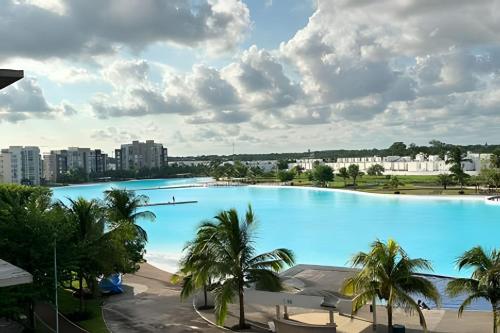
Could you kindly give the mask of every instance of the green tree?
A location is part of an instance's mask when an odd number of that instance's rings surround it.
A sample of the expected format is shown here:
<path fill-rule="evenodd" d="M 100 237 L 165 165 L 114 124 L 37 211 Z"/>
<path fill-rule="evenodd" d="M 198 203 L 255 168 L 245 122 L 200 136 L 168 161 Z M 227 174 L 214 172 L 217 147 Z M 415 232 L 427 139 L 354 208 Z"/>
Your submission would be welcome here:
<path fill-rule="evenodd" d="M 304 169 L 304 168 L 299 165 L 295 165 L 292 169 L 292 173 L 293 172 L 298 176 L 299 176 L 303 173 Z"/>
<path fill-rule="evenodd" d="M 279 170 L 277 174 L 278 179 L 282 182 L 286 182 L 291 181 L 294 179 L 294 173 L 290 171 L 283 170 Z"/>
<path fill-rule="evenodd" d="M 353 312 L 357 311 L 371 301 L 375 310 L 377 298 L 384 300 L 387 313 L 389 333 L 393 330 L 393 307 L 397 305 L 407 312 L 416 311 L 420 318 L 420 323 L 426 332 L 427 328 L 424 316 L 420 308 L 411 295 L 421 295 L 439 304 L 440 300 L 439 292 L 431 282 L 423 277 L 416 275 L 420 270 L 430 271 L 432 267 L 429 261 L 420 258 L 411 259 L 396 241 L 390 240 L 385 243 L 378 240 L 371 244 L 370 253 L 360 252 L 353 257 L 351 261 L 352 265 L 361 269 L 355 276 L 347 279 L 343 286 L 343 293 L 354 296 L 353 301 Z"/>
<path fill-rule="evenodd" d="M 233 166 L 234 170 L 234 176 L 238 178 L 242 178 L 247 177 L 247 176 L 249 169 L 247 166 L 240 161 L 235 161 Z"/>
<path fill-rule="evenodd" d="M 294 256 L 291 250 L 285 249 L 277 249 L 263 254 L 255 255 L 254 243 L 255 239 L 255 216 L 250 205 L 244 217 L 240 218 L 235 209 L 220 212 L 212 221 L 203 222 L 199 227 L 196 238 L 197 242 L 196 252 L 200 251 L 211 257 L 217 270 L 217 275 L 225 278 L 219 280 L 213 291 L 215 298 L 215 311 L 218 325 L 224 323 L 227 312 L 227 305 L 237 296 L 239 300 L 239 328 L 247 327 L 245 319 L 244 302 L 244 288 L 255 282 L 259 288 L 270 290 L 279 290 L 281 286 L 279 277 L 277 273 L 287 265 L 294 265 Z"/>
<path fill-rule="evenodd" d="M 500 185 L 500 169 L 482 169 L 480 175 L 483 177 L 490 187 L 494 187 L 497 192 Z"/>
<path fill-rule="evenodd" d="M 494 168 L 500 169 L 500 148 L 496 148 L 491 155 L 490 160 L 491 167 Z"/>
<path fill-rule="evenodd" d="M 350 177 L 348 170 L 344 167 L 343 167 L 339 169 L 339 171 L 338 175 L 342 178 L 343 178 L 344 182 L 344 187 L 347 187 L 347 181 Z"/>
<path fill-rule="evenodd" d="M 104 210 L 97 200 L 87 200 L 81 197 L 76 199 L 69 199 L 69 205 L 60 204 L 66 209 L 68 219 L 76 226 L 75 239 L 75 244 L 77 248 L 75 257 L 76 261 L 76 269 L 78 281 L 78 288 L 80 304 L 79 309 L 80 313 L 84 314 L 84 279 L 91 288 L 96 287 L 95 279 L 100 275 L 102 265 L 100 259 L 103 259 L 101 249 L 103 238 L 105 234 L 105 225 Z"/>
<path fill-rule="evenodd" d="M 277 169 L 280 170 L 287 170 L 288 168 L 288 161 L 286 160 L 278 160 L 277 163 Z"/>
<path fill-rule="evenodd" d="M 393 175 L 390 179 L 388 184 L 392 189 L 396 189 L 400 186 L 402 186 L 404 185 L 400 180 L 398 177 Z"/>
<path fill-rule="evenodd" d="M 9 184 L 0 184 L 0 248 L 1 258 L 31 273 L 33 277 L 33 283 L 11 288 L 0 288 L 0 316 L 16 319 L 25 314 L 30 320 L 29 326 L 33 328 L 33 304 L 38 301 L 53 301 L 54 289 L 53 252 L 53 243 L 57 240 L 59 253 L 58 257 L 59 279 L 64 278 L 64 274 L 71 270 L 74 248 L 71 238 L 74 232 L 74 226 L 65 219 L 62 211 L 54 207 L 51 198 L 51 192 L 48 188 L 24 186 Z"/>
<path fill-rule="evenodd" d="M 405 144 L 402 142 L 394 142 L 388 149 L 388 151 L 390 155 L 399 156 L 405 156 L 407 152 L 407 148 Z"/>
<path fill-rule="evenodd" d="M 225 268 L 219 266 L 219 261 L 216 260 L 216 253 L 211 253 L 211 248 L 207 246 L 206 241 L 203 237 L 205 235 L 199 235 L 192 242 L 188 242 L 183 250 L 185 254 L 179 263 L 180 271 L 172 277 L 172 282 L 177 283 L 182 281 L 181 299 L 185 299 L 201 288 L 203 288 L 204 300 L 204 306 L 200 308 L 208 308 L 208 288 L 210 288 L 214 280 L 222 277 L 218 273 Z"/>
<path fill-rule="evenodd" d="M 147 231 L 140 226 L 138 222 L 143 221 L 155 221 L 156 215 L 152 212 L 148 210 L 142 210 L 141 207 L 145 206 L 149 201 L 148 197 L 144 195 L 136 195 L 134 192 L 123 189 L 111 189 L 105 193 L 106 212 L 110 223 L 113 228 L 122 227 L 132 229 L 132 237 L 124 242 L 129 255 L 130 263 L 130 268 L 125 271 L 131 273 L 135 271 L 140 267 L 136 264 L 142 262 L 145 251 L 145 246 L 148 240 Z"/>
<path fill-rule="evenodd" d="M 359 171 L 359 166 L 356 164 L 351 164 L 350 166 L 349 164 L 348 171 L 349 175 L 353 180 L 353 184 L 355 188 L 356 186 L 356 182 L 357 178 L 362 177 L 362 172 Z"/>
<path fill-rule="evenodd" d="M 326 186 L 327 182 L 333 181 L 334 177 L 333 169 L 329 166 L 322 164 L 318 164 L 313 167 L 312 173 L 312 177 L 314 181 L 318 182 L 322 186 Z"/>
<path fill-rule="evenodd" d="M 459 308 L 458 313 L 460 317 L 464 309 L 468 306 L 475 300 L 483 298 L 490 302 L 492 306 L 493 316 L 493 332 L 496 333 L 498 328 L 499 322 L 500 290 L 500 252 L 494 250 L 487 252 L 481 247 L 474 247 L 458 258 L 457 263 L 459 270 L 464 269 L 468 269 L 473 270 L 470 278 L 457 278 L 448 283 L 447 287 L 447 291 L 450 296 L 454 297 L 464 293 L 468 295 Z"/>
<path fill-rule="evenodd" d="M 385 169 L 382 165 L 378 164 L 374 164 L 367 169 L 367 174 L 371 176 L 382 176 L 385 171 Z"/>
<path fill-rule="evenodd" d="M 449 174 L 439 174 L 437 177 L 437 183 L 442 186 L 446 191 L 447 187 L 453 183 L 453 177 Z"/>

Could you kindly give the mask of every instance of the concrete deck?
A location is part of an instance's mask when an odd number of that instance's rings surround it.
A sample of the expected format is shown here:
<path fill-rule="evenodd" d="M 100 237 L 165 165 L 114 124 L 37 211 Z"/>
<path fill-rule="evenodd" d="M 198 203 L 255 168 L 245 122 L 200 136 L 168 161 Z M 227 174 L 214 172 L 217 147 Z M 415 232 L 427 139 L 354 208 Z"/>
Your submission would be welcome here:
<path fill-rule="evenodd" d="M 103 308 L 104 319 L 112 333 L 160 332 L 177 333 L 199 332 L 216 333 L 223 331 L 208 324 L 196 314 L 190 301 L 180 302 L 180 289 L 169 282 L 172 275 L 147 264 L 142 264 L 140 270 L 135 274 L 125 275 L 123 280 L 126 290 L 124 294 L 110 297 Z"/>

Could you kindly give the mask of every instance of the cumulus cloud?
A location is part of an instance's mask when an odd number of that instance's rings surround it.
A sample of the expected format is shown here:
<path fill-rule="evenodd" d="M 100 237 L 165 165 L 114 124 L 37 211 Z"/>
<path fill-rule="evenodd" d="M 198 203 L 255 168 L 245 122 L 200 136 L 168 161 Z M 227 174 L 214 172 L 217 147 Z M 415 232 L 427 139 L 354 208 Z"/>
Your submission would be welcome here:
<path fill-rule="evenodd" d="M 250 24 L 249 11 L 246 5 L 239 0 L 203 0 L 194 2 L 183 0 L 158 1 L 154 0 L 71 0 L 46 2 L 33 0 L 29 1 L 6 0 L 2 2 L 2 9 L 0 13 L 0 38 L 2 45 L 0 56 L 5 57 L 19 56 L 42 59 L 52 57 L 79 57 L 114 52 L 116 48 L 123 45 L 135 50 L 141 49 L 153 43 L 166 42 L 192 47 L 202 47 L 217 52 L 232 49 L 243 39 Z"/>
<path fill-rule="evenodd" d="M 0 92 L 0 121 L 4 120 L 11 122 L 16 122 L 32 118 L 52 118 L 58 116 L 67 116 L 74 115 L 76 111 L 73 106 L 65 102 L 61 102 L 60 105 L 52 105 L 48 103 L 39 84 L 36 79 L 30 78 L 24 78 L 24 79 Z"/>

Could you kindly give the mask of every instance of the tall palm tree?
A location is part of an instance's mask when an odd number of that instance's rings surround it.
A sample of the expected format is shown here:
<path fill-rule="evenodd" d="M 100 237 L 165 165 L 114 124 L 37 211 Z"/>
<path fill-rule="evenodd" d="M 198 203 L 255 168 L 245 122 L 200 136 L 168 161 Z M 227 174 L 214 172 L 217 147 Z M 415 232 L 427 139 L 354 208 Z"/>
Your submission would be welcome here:
<path fill-rule="evenodd" d="M 137 237 L 143 242 L 147 242 L 147 232 L 137 223 L 140 219 L 154 221 L 156 216 L 153 212 L 146 210 L 138 210 L 149 202 L 149 198 L 144 195 L 136 195 L 134 192 L 123 189 L 112 189 L 107 191 L 105 197 L 109 218 L 112 222 L 119 225 L 122 223 L 129 223 L 133 225 L 137 233 Z"/>
<path fill-rule="evenodd" d="M 77 225 L 75 240 L 77 248 L 77 272 L 79 285 L 80 313 L 83 313 L 84 298 L 83 281 L 86 274 L 96 269 L 95 259 L 98 254 L 99 242 L 105 234 L 105 227 L 104 210 L 97 200 L 88 200 L 81 197 L 75 199 L 69 199 L 69 205 L 59 204 L 64 208 L 67 213 L 67 217 Z M 90 279 L 87 279 L 87 284 L 91 283 Z"/>
<path fill-rule="evenodd" d="M 281 248 L 255 256 L 254 246 L 256 218 L 250 205 L 244 217 L 240 218 L 237 211 L 233 209 L 221 212 L 211 221 L 202 222 L 197 233 L 195 251 L 200 254 L 209 256 L 219 279 L 214 289 L 216 315 L 218 324 L 223 324 L 227 313 L 227 307 L 237 294 L 239 301 L 239 328 L 247 327 L 245 320 L 244 303 L 244 289 L 254 283 L 260 288 L 270 290 L 279 290 L 281 286 L 278 274 L 286 265 L 294 265 L 294 256 L 291 250 Z"/>
<path fill-rule="evenodd" d="M 432 300 L 438 305 L 440 300 L 438 291 L 432 283 L 423 277 L 416 275 L 419 270 L 432 270 L 431 264 L 425 259 L 411 259 L 396 241 L 388 239 L 387 243 L 377 240 L 372 243 L 370 253 L 359 252 L 351 260 L 353 266 L 362 268 L 359 273 L 345 281 L 343 287 L 343 293 L 353 296 L 353 312 L 357 311 L 368 302 L 372 302 L 374 311 L 376 306 L 375 301 L 378 298 L 386 301 L 386 306 L 389 332 L 392 332 L 393 325 L 392 316 L 394 306 L 402 307 L 406 312 L 416 311 L 420 318 L 420 322 L 425 331 L 428 331 L 422 311 L 411 295 L 420 295 Z M 374 317 L 374 326 L 376 321 Z"/>
<path fill-rule="evenodd" d="M 204 240 L 198 237 L 194 241 L 188 242 L 183 251 L 187 253 L 181 260 L 179 264 L 180 268 L 179 272 L 173 276 L 172 281 L 175 283 L 182 282 L 181 299 L 185 299 L 201 288 L 203 288 L 204 300 L 204 308 L 208 308 L 208 289 L 212 283 L 218 276 L 218 261 L 214 260 L 215 256 L 209 253 L 209 248 L 203 250 Z"/>
<path fill-rule="evenodd" d="M 493 332 L 496 333 L 497 331 L 500 319 L 499 315 L 500 305 L 500 251 L 494 250 L 487 252 L 481 247 L 477 246 L 467 251 L 457 259 L 457 264 L 460 271 L 463 268 L 474 270 L 470 278 L 458 278 L 448 283 L 447 288 L 448 294 L 453 297 L 463 293 L 469 294 L 460 307 L 458 313 L 460 317 L 464 309 L 468 306 L 475 300 L 483 298 L 489 301 L 492 305 L 493 317 Z"/>

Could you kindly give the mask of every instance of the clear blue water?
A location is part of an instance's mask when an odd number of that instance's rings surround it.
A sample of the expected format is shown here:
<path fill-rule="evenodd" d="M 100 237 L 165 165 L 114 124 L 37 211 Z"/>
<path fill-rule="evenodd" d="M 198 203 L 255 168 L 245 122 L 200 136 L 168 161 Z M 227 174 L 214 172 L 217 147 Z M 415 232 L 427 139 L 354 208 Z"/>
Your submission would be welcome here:
<path fill-rule="evenodd" d="M 174 269 L 185 242 L 192 238 L 200 221 L 210 218 L 223 209 L 235 208 L 243 212 L 248 204 L 252 204 L 259 220 L 257 250 L 263 251 L 281 247 L 289 248 L 295 251 L 298 263 L 345 266 L 352 255 L 358 251 L 367 250 L 370 243 L 377 238 L 384 240 L 392 238 L 398 241 L 412 257 L 421 257 L 431 260 L 436 274 L 452 276 L 467 275 L 467 272 L 457 272 L 454 263 L 456 257 L 473 246 L 480 245 L 487 248 L 500 247 L 500 206 L 488 205 L 481 201 L 443 200 L 414 199 L 382 196 L 369 196 L 350 193 L 290 188 L 234 187 L 217 188 L 209 187 L 143 191 L 137 193 L 149 195 L 151 203 L 170 201 L 173 195 L 177 201 L 198 200 L 197 204 L 149 207 L 157 216 L 157 221 L 153 223 L 146 222 L 142 224 L 149 234 L 148 259 L 159 266 L 168 269 Z M 102 198 L 104 190 L 114 187 L 136 189 L 192 183 L 203 179 L 181 179 L 177 180 L 146 180 L 54 188 L 54 198 L 64 200 L 68 197 Z"/>

